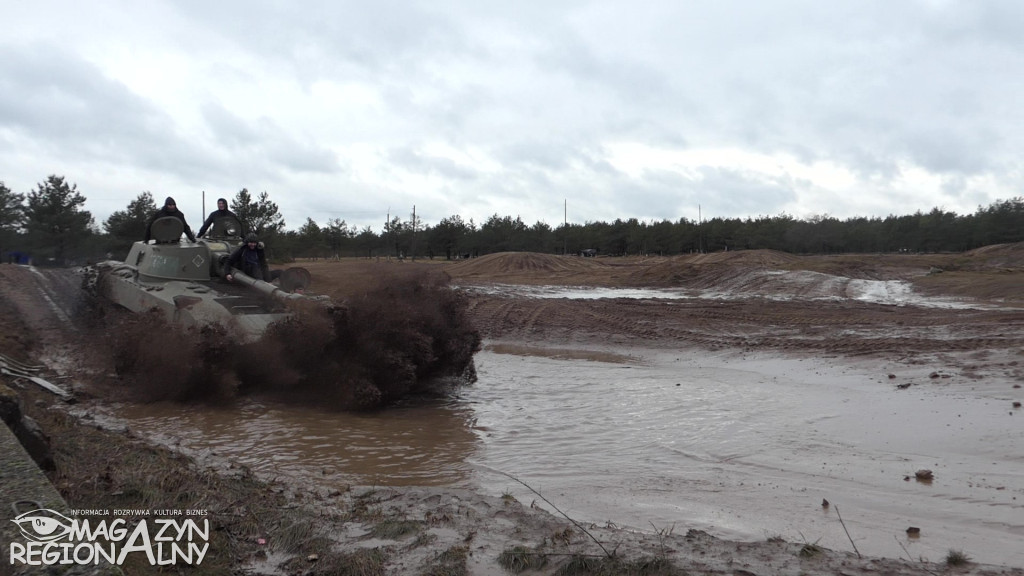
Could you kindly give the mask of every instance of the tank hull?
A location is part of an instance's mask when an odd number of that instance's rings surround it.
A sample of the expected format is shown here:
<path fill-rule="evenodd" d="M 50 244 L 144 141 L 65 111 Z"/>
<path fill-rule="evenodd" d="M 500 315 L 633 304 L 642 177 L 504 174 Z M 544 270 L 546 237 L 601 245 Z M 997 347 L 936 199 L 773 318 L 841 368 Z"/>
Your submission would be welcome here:
<path fill-rule="evenodd" d="M 98 291 L 106 299 L 133 312 L 140 313 L 155 309 L 160 310 L 168 321 L 183 328 L 200 328 L 213 324 L 220 324 L 230 331 L 238 333 L 244 340 L 255 340 L 272 324 L 289 316 L 287 309 L 279 302 L 270 300 L 263 294 L 239 294 L 237 290 L 228 291 L 223 287 L 215 285 L 224 281 L 149 281 L 141 279 L 136 268 L 119 262 L 104 262 L 99 265 Z"/>

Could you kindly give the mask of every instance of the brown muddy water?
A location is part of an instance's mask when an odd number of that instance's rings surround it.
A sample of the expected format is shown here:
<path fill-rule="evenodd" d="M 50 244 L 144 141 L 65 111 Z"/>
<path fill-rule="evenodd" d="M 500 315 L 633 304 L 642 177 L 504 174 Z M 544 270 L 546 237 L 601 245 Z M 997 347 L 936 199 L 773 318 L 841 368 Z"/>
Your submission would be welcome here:
<path fill-rule="evenodd" d="M 760 540 L 775 536 L 852 552 L 839 513 L 861 554 L 942 561 L 950 549 L 961 550 L 978 562 L 1024 567 L 1024 412 L 1011 413 L 1010 383 L 928 378 L 927 372 L 887 364 L 719 353 L 648 350 L 584 350 L 553 352 L 491 343 L 477 358 L 479 381 L 452 397 L 370 414 L 331 413 L 313 409 L 251 403 L 224 410 L 170 405 L 95 407 L 88 410 L 116 419 L 137 433 L 172 446 L 214 465 L 247 466 L 262 476 L 313 486 L 374 485 L 445 485 L 471 488 L 493 495 L 510 493 L 526 504 L 539 498 L 504 474 L 523 480 L 577 520 L 647 531 L 701 529 L 729 539 Z M 928 484 L 913 479 L 918 469 L 932 469 L 935 478 Z M 920 527 L 920 537 L 910 539 L 905 530 Z M 902 391 L 892 383 L 916 383 Z"/>

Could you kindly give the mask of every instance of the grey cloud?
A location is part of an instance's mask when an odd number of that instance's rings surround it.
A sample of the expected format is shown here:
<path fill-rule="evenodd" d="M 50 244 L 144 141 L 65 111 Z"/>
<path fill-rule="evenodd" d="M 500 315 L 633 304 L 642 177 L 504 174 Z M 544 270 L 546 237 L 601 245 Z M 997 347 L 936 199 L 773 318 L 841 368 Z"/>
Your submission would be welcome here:
<path fill-rule="evenodd" d="M 5 64 L 5 72 L 0 78 L 0 119 L 9 127 L 45 137 L 69 137 L 93 140 L 98 133 L 118 137 L 139 138 L 141 131 L 166 128 L 170 120 L 119 84 L 104 77 L 98 68 L 69 52 L 47 45 L 19 47 L 1 45 L 0 58 Z"/>
<path fill-rule="evenodd" d="M 411 59 L 437 57 L 438 53 L 459 53 L 465 50 L 451 17 L 444 14 L 443 8 L 395 0 L 372 2 L 322 2 L 301 4 L 228 0 L 214 3 L 187 0 L 176 3 L 181 15 L 209 33 L 230 39 L 245 50 L 290 63 L 308 80 L 355 72 L 377 76 L 382 73 L 407 70 Z"/>
<path fill-rule="evenodd" d="M 708 198 L 707 207 L 718 214 L 737 215 L 779 214 L 785 204 L 796 199 L 793 182 L 787 176 L 771 177 L 741 170 L 706 167 L 700 169 L 699 198 Z"/>
<path fill-rule="evenodd" d="M 22 47 L 0 45 L 0 61 L 5 62 L 5 73 L 0 76 L 0 123 L 28 141 L 37 143 L 63 165 L 76 161 L 126 162 L 150 169 L 195 172 L 207 162 L 176 134 L 174 120 L 149 102 L 137 96 L 121 84 L 107 77 L 94 65 L 67 51 L 45 44 Z"/>
<path fill-rule="evenodd" d="M 233 149 L 243 149 L 254 145 L 260 142 L 258 131 L 246 121 L 231 112 L 222 105 L 212 102 L 207 102 L 201 107 L 203 118 L 214 139 L 216 146 Z"/>
<path fill-rule="evenodd" d="M 552 170 L 556 171 L 568 169 L 573 159 L 579 153 L 568 144 L 558 142 L 553 139 L 538 138 L 534 140 L 523 140 L 510 142 L 496 146 L 493 152 L 496 159 L 511 169 L 516 170 L 531 167 L 537 169 Z"/>
<path fill-rule="evenodd" d="M 731 168 L 703 168 L 698 174 L 652 171 L 633 179 L 610 165 L 602 147 L 624 142 L 672 150 L 725 148 L 766 156 L 783 153 L 808 163 L 826 160 L 859 177 L 867 193 L 883 198 L 859 206 L 890 206 L 903 167 L 922 168 L 946 184 L 935 194 L 973 204 L 996 192 L 969 183 L 994 181 L 998 190 L 1014 190 L 1023 147 L 1020 74 L 1024 66 L 1024 4 L 1008 0 L 824 3 L 811 0 L 773 0 L 766 2 L 667 3 L 659 0 L 486 3 L 453 0 L 301 3 L 177 0 L 162 7 L 177 14 L 165 22 L 145 21 L 147 9 L 138 9 L 138 31 L 153 29 L 179 62 L 196 62 L 195 77 L 213 68 L 282 85 L 281 94 L 299 92 L 322 80 L 368 95 L 364 104 L 374 120 L 320 142 L 305 135 L 322 132 L 322 118 L 302 119 L 300 99 L 287 116 L 249 117 L 216 100 L 227 75 L 208 78 L 209 102 L 182 102 L 182 107 L 198 110 L 209 134 L 190 135 L 170 112 L 137 95 L 79 55 L 73 45 L 0 44 L 0 130 L 63 159 L 151 172 L 170 181 L 231 183 L 243 178 L 289 189 L 316 182 L 325 196 L 351 193 L 356 211 L 374 211 L 367 198 L 383 195 L 412 204 L 389 189 L 389 173 L 365 186 L 345 180 L 346 160 L 335 152 L 349 146 L 382 151 L 393 172 L 432 176 L 431 186 L 442 191 L 445 210 L 477 210 L 485 216 L 501 208 L 524 215 L 557 213 L 560 199 L 582 195 L 592 218 L 673 218 L 699 203 L 721 215 L 774 213 L 802 198 L 833 193 L 818 185 Z M 459 150 L 481 151 L 499 165 L 495 174 L 427 154 L 424 144 L 438 142 Z M 104 58 L 107 38 L 90 40 L 90 22 L 83 22 L 77 35 L 90 58 Z M 0 135 L 0 148 L 16 144 Z"/>
<path fill-rule="evenodd" d="M 609 218 L 637 217 L 642 220 L 665 220 L 676 221 L 682 218 L 696 220 L 701 211 L 705 218 L 718 217 L 739 217 L 780 214 L 787 203 L 795 200 L 794 183 L 786 177 L 772 177 L 740 170 L 712 167 L 703 167 L 692 174 L 650 169 L 635 178 L 620 178 L 612 190 L 605 190 L 595 196 L 608 205 Z"/>
<path fill-rule="evenodd" d="M 251 176 L 255 174 L 266 176 L 273 175 L 282 168 L 297 173 L 304 172 L 334 173 L 342 170 L 337 158 L 331 150 L 315 144 L 302 142 L 269 118 L 247 120 L 238 116 L 219 104 L 209 102 L 202 106 L 202 115 L 213 136 L 212 148 L 217 150 L 222 162 L 235 166 L 235 170 L 244 170 L 244 174 Z"/>
<path fill-rule="evenodd" d="M 448 158 L 435 156 L 424 153 L 412 146 L 404 146 L 392 149 L 387 155 L 389 161 L 408 171 L 429 175 L 436 175 L 458 181 L 472 181 L 478 179 L 478 173 L 474 170 L 461 165 Z"/>

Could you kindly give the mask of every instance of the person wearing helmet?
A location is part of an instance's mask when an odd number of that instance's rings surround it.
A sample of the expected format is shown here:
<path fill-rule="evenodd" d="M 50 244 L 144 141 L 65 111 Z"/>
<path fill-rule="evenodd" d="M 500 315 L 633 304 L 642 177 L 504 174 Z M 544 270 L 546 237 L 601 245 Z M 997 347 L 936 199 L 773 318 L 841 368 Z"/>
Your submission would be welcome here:
<path fill-rule="evenodd" d="M 158 218 L 165 217 L 173 217 L 179 219 L 182 223 L 184 227 L 184 231 L 186 235 L 191 242 L 195 242 L 196 238 L 188 225 L 182 212 L 177 209 L 175 200 L 171 197 L 167 197 L 164 206 L 152 215 L 147 223 L 144 241 L 148 243 L 151 238 L 153 224 Z"/>
<path fill-rule="evenodd" d="M 217 201 L 217 210 L 210 213 L 202 225 L 197 234 L 197 237 L 203 237 L 206 232 L 213 224 L 217 220 L 224 217 L 230 217 L 239 220 L 235 214 L 229 210 L 227 201 L 223 198 L 219 198 Z"/>
<path fill-rule="evenodd" d="M 235 269 L 255 279 L 269 282 L 271 277 L 264 250 L 264 246 L 255 233 L 249 233 L 245 238 L 245 242 L 231 254 L 227 262 L 225 278 L 229 282 L 234 280 Z"/>

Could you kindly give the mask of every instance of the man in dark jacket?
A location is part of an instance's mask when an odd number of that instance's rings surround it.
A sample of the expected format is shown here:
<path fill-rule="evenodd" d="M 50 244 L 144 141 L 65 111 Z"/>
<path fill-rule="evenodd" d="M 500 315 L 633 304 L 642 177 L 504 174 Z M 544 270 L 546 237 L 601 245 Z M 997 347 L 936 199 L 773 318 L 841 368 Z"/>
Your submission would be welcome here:
<path fill-rule="evenodd" d="M 234 278 L 233 273 L 235 268 L 254 279 L 270 282 L 271 276 L 264 252 L 263 244 L 259 242 L 256 234 L 250 232 L 245 239 L 245 243 L 233 252 L 230 256 L 227 263 L 227 273 L 224 278 L 232 282 Z"/>
<path fill-rule="evenodd" d="M 210 213 L 202 225 L 197 234 L 198 237 L 203 237 L 207 230 L 217 220 L 224 217 L 230 217 L 239 220 L 233 212 L 228 209 L 227 201 L 223 198 L 219 198 L 217 201 L 217 207 L 218 209 Z"/>
<path fill-rule="evenodd" d="M 158 218 L 165 217 L 173 217 L 178 219 L 182 222 L 186 236 L 188 237 L 190 241 L 195 242 L 196 239 L 186 221 L 182 212 L 177 210 L 175 200 L 171 197 L 167 197 L 165 201 L 164 207 L 160 209 L 152 215 L 147 223 L 145 235 L 145 243 L 151 239 L 151 231 L 152 225 Z"/>

